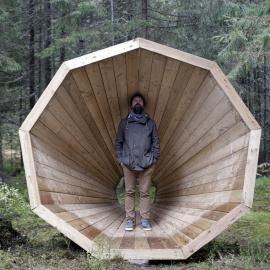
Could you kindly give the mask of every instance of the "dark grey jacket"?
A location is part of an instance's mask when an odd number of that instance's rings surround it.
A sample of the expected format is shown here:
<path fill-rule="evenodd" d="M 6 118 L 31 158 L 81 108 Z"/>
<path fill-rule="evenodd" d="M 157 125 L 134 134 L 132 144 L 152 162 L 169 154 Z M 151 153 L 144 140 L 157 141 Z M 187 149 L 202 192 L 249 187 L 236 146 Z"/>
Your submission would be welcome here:
<path fill-rule="evenodd" d="M 128 117 L 122 120 L 119 125 L 117 136 L 115 143 L 115 150 L 117 158 L 118 163 L 124 162 L 122 163 L 131 170 L 141 171 L 147 168 L 158 161 L 160 153 L 160 143 L 157 129 L 155 123 L 147 114 L 138 121 L 136 121 L 129 113 Z"/>

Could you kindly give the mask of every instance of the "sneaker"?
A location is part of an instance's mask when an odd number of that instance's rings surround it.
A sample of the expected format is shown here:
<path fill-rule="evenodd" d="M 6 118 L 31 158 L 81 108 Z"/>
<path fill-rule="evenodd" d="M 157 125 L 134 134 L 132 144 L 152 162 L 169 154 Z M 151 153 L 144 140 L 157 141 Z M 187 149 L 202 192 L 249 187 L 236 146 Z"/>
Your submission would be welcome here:
<path fill-rule="evenodd" d="M 126 231 L 132 231 L 134 227 L 134 226 L 132 221 L 128 221 L 125 228 Z"/>
<path fill-rule="evenodd" d="M 148 221 L 144 221 L 141 223 L 141 227 L 145 230 L 147 230 L 147 231 L 152 229 Z"/>

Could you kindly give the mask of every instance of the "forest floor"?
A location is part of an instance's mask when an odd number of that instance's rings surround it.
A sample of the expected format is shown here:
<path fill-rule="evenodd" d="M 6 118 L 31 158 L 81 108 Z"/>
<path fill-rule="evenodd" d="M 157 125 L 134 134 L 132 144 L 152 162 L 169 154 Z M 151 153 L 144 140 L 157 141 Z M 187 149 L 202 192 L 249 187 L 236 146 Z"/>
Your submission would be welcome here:
<path fill-rule="evenodd" d="M 140 266 L 118 258 L 113 259 L 103 260 L 97 257 L 93 257 L 31 212 L 28 202 L 28 196 L 25 181 L 23 177 L 14 179 L 8 181 L 8 185 L 0 185 L 0 269 L 100 269 L 167 269 L 171 270 L 176 269 L 184 270 L 189 269 L 217 269 L 221 270 L 234 269 L 270 269 L 270 178 L 265 177 L 261 177 L 256 180 L 256 186 L 253 207 L 251 211 L 231 226 L 207 245 L 202 248 L 185 261 L 149 261 L 148 265 Z"/>

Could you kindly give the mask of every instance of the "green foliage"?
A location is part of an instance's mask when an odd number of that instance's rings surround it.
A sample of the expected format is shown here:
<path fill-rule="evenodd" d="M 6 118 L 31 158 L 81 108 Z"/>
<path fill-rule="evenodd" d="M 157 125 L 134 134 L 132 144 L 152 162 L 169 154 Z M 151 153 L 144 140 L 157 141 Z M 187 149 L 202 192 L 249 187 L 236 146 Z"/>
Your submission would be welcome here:
<path fill-rule="evenodd" d="M 19 217 L 23 218 L 32 214 L 30 207 L 28 203 L 26 203 L 22 196 L 18 191 L 18 189 L 9 186 L 1 182 L 0 183 L 0 218 L 3 222 L 7 221 L 11 221 Z"/>
<path fill-rule="evenodd" d="M 4 55 L 0 54 L 0 70 L 7 72 L 8 71 L 17 71 L 21 69 L 20 63 L 19 65 L 15 60 Z"/>
<path fill-rule="evenodd" d="M 233 80 L 240 76 L 244 76 L 249 71 L 262 64 L 262 56 L 269 53 L 270 27 L 270 23 L 268 11 L 270 6 L 270 2 L 259 1 L 249 5 L 235 2 L 234 6 L 238 6 L 237 12 L 232 13 L 229 7 L 223 15 L 224 21 L 227 25 L 224 32 L 221 34 L 214 36 L 213 39 L 221 50 L 218 55 L 218 60 L 229 68 L 228 78 Z"/>
<path fill-rule="evenodd" d="M 105 240 L 101 238 L 99 238 L 94 244 L 91 253 L 87 253 L 87 261 L 90 268 L 90 269 L 97 270 L 101 270 L 106 269 L 109 263 L 110 263 L 109 260 L 111 259 L 110 250 L 110 242 Z"/>

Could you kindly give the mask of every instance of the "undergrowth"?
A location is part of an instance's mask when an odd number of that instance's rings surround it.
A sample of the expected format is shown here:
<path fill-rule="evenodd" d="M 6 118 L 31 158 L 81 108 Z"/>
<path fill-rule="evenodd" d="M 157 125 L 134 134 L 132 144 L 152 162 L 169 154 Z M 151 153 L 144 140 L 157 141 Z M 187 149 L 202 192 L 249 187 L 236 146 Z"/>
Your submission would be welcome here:
<path fill-rule="evenodd" d="M 0 182 L 0 269 L 91 269 L 95 270 L 108 269 L 144 269 L 144 267 L 129 264 L 123 261 L 119 255 L 115 258 L 111 258 L 108 251 L 111 243 L 105 242 L 101 239 L 96 243 L 92 252 L 88 253 L 83 250 L 48 224 L 35 215 L 31 210 L 27 198 L 27 191 L 25 187 L 19 189 L 14 187 L 20 185 L 13 182 L 11 187 Z M 207 244 L 185 261 L 151 261 L 147 269 L 220 269 L 224 270 L 229 269 L 270 269 L 270 217 L 269 204 L 270 179 L 266 177 L 257 178 L 255 191 L 253 209 L 247 214 L 213 240 Z M 124 191 L 118 196 L 122 196 L 122 204 L 124 201 Z M 152 188 L 151 194 L 153 202 L 154 189 Z M 137 202 L 139 197 L 137 194 Z"/>

